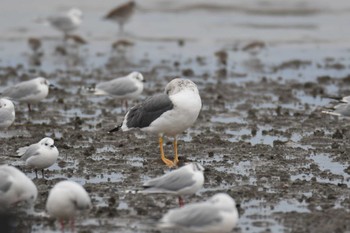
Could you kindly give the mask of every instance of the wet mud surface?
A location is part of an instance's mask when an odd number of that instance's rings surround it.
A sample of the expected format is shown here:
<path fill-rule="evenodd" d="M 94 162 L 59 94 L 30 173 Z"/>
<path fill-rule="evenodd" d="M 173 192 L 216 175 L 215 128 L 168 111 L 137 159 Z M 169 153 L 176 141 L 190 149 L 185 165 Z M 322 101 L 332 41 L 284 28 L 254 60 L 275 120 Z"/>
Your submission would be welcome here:
<path fill-rule="evenodd" d="M 335 102 L 326 96 L 350 95 L 349 42 L 330 37 L 338 33 L 330 33 L 322 27 L 325 16 L 346 16 L 343 11 L 327 13 L 327 8 L 298 6 L 287 10 L 290 22 L 271 25 L 270 21 L 287 14 L 282 4 L 281 9 L 257 11 L 261 7 L 244 8 L 252 22 L 247 22 L 245 15 L 238 17 L 236 23 L 242 19 L 240 30 L 251 33 L 263 29 L 260 34 L 253 34 L 252 38 L 263 36 L 265 40 L 249 40 L 239 37 L 232 39 L 230 25 L 223 25 L 224 36 L 220 38 L 220 33 L 208 33 L 206 27 L 192 26 L 196 29 L 190 37 L 179 26 L 175 32 L 185 33 L 180 39 L 172 35 L 163 37 L 162 30 L 156 30 L 154 35 L 146 37 L 147 30 L 135 23 L 128 28 L 129 32 L 138 27 L 127 39 L 131 41 L 128 47 L 111 48 L 116 38 L 96 36 L 97 32 L 111 31 L 106 27 L 96 27 L 89 39 L 88 44 L 80 46 L 63 44 L 59 37 L 42 36 L 43 46 L 38 53 L 33 53 L 26 45 L 28 30 L 18 37 L 17 29 L 10 31 L 11 38 L 0 37 L 0 91 L 6 86 L 41 75 L 57 87 L 51 90 L 47 99 L 33 108 L 29 114 L 25 104 L 16 103 L 16 120 L 7 132 L 0 132 L 0 162 L 17 166 L 33 179 L 39 191 L 34 211 L 42 212 L 50 189 L 60 180 L 69 179 L 82 184 L 91 196 L 93 207 L 90 213 L 77 219 L 76 232 L 88 233 L 97 232 L 160 232 L 155 226 L 158 220 L 167 210 L 177 207 L 176 197 L 169 195 L 144 195 L 132 192 L 141 188 L 142 183 L 148 179 L 162 175 L 169 170 L 160 160 L 157 136 L 139 131 L 108 133 L 116 124 L 121 123 L 125 112 L 119 101 L 109 97 L 96 97 L 83 95 L 81 87 L 127 74 L 135 70 L 140 71 L 147 81 L 140 101 L 164 90 L 165 85 L 174 77 L 189 78 L 198 85 L 203 107 L 196 124 L 179 136 L 179 153 L 182 161 L 197 161 L 206 168 L 204 186 L 198 194 L 186 198 L 186 203 L 204 200 L 219 192 L 225 192 L 232 196 L 239 205 L 240 220 L 233 232 L 350 232 L 350 172 L 349 155 L 350 129 L 349 120 L 323 114 L 322 110 Z M 24 166 L 15 153 L 18 148 L 38 141 L 45 136 L 53 137 L 60 154 L 57 164 L 49 168 L 44 178 L 35 179 L 35 173 Z M 60 232 L 59 225 L 49 218 L 16 213 L 15 232 Z M 196 16 L 202 16 L 209 6 L 185 7 Z M 166 138 L 165 151 L 168 157 L 173 157 L 172 138 Z M 220 11 L 224 16 L 231 12 L 219 7 L 211 10 L 214 20 Z M 153 14 L 172 14 L 185 9 L 176 8 Z M 152 13 L 145 11 L 135 21 L 151 18 Z M 182 20 L 192 25 L 193 16 L 187 13 Z M 90 7 L 90 14 L 97 18 L 99 8 Z M 219 30 L 217 25 L 206 24 L 212 30 Z M 278 31 L 289 25 L 285 34 Z M 151 27 L 163 29 L 163 25 L 156 24 Z M 206 35 L 212 42 L 202 42 Z M 178 25 L 177 21 L 168 23 Z"/>
<path fill-rule="evenodd" d="M 221 64 L 220 59 L 215 63 L 218 71 L 214 75 L 196 74 L 196 70 L 182 69 L 171 61 L 165 61 L 159 65 L 193 80 L 198 86 L 204 107 L 195 125 L 179 136 L 179 150 L 182 161 L 198 161 L 206 168 L 204 188 L 196 195 L 186 198 L 187 203 L 206 199 L 218 192 L 227 192 L 239 203 L 240 221 L 234 232 L 344 232 L 350 229 L 349 218 L 349 201 L 350 167 L 348 161 L 349 127 L 346 119 L 341 119 L 321 113 L 323 102 L 332 102 L 324 98 L 330 85 L 340 88 L 349 84 L 349 77 L 334 78 L 330 76 L 319 77 L 314 81 L 303 82 L 303 78 L 288 81 L 282 77 L 275 79 L 267 75 L 254 79 L 248 78 L 249 74 L 236 77 L 230 66 Z M 109 97 L 94 97 L 80 94 L 80 87 L 95 82 L 106 80 L 110 77 L 128 73 L 122 69 L 116 72 L 107 68 L 84 70 L 71 67 L 65 71 L 43 72 L 38 66 L 30 69 L 18 67 L 1 67 L 1 79 L 4 86 L 17 82 L 35 74 L 47 77 L 57 87 L 50 91 L 49 98 L 35 107 L 33 112 L 28 114 L 25 104 L 16 104 L 16 122 L 8 131 L 1 134 L 2 161 L 18 166 L 34 179 L 39 191 L 39 196 L 34 209 L 39 212 L 44 210 L 49 189 L 60 180 L 69 179 L 82 183 L 91 196 L 94 207 L 88 215 L 77 221 L 77 232 L 159 232 L 155 227 L 155 223 L 168 209 L 177 207 L 176 197 L 169 195 L 143 195 L 129 191 L 139 189 L 145 180 L 161 175 L 168 170 L 160 160 L 157 136 L 138 131 L 106 133 L 123 119 L 124 112 L 119 102 Z M 53 137 L 60 152 L 58 163 L 47 171 L 45 179 L 35 179 L 35 174 L 23 166 L 14 155 L 17 148 L 39 141 L 44 136 Z M 20 215 L 16 232 L 60 231 L 58 225 L 48 218 Z M 147 81 L 143 98 L 161 91 L 171 78 L 152 69 L 143 73 Z M 283 71 L 301 72 L 312 65 L 312 61 L 291 60 L 263 69 L 272 69 L 271 73 Z M 171 137 L 166 142 L 165 150 L 170 158 L 173 154 Z M 192 59 L 193 67 L 198 66 L 198 59 Z M 133 69 L 142 69 L 143 64 L 137 64 Z M 328 64 L 319 64 L 324 68 Z"/>

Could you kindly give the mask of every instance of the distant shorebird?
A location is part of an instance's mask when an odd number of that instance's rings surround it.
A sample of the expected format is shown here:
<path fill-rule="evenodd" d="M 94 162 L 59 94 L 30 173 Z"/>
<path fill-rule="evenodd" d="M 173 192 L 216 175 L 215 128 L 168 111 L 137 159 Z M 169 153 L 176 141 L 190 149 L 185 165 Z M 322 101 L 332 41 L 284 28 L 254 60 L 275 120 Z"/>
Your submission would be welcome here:
<path fill-rule="evenodd" d="M 10 100 L 3 98 L 1 99 L 0 100 L 0 129 L 5 129 L 12 125 L 15 119 L 15 111 L 13 103 Z"/>
<path fill-rule="evenodd" d="M 122 34 L 124 25 L 129 20 L 133 13 L 136 5 L 134 1 L 130 1 L 128 2 L 123 4 L 111 10 L 104 18 L 104 19 L 114 21 L 118 23 L 119 27 L 119 33 Z"/>
<path fill-rule="evenodd" d="M 13 86 L 9 87 L 2 92 L 1 96 L 5 98 L 8 98 L 15 101 L 27 103 L 29 111 L 31 111 L 31 104 L 37 103 L 41 101 L 47 97 L 49 90 L 49 88 L 50 84 L 48 80 L 42 77 L 40 77 L 27 81 L 21 82 Z"/>
<path fill-rule="evenodd" d="M 159 136 L 159 141 L 161 157 L 162 160 L 167 166 L 172 167 L 176 166 L 179 161 L 178 157 L 177 142 L 177 135 L 181 133 L 192 125 L 196 121 L 202 106 L 201 99 L 196 84 L 189 80 L 185 79 L 174 79 L 165 86 L 165 93 L 153 96 L 147 99 L 142 103 L 131 108 L 124 117 L 123 123 L 110 131 L 111 132 L 117 131 L 120 129 L 126 131 L 137 128 L 143 131 L 157 133 Z M 164 154 L 163 147 L 163 136 L 165 135 L 174 137 L 174 161 L 167 159 Z"/>
<path fill-rule="evenodd" d="M 96 95 L 108 95 L 118 99 L 122 100 L 122 107 L 124 101 L 126 109 L 128 108 L 128 100 L 137 99 L 142 93 L 145 80 L 142 74 L 138 72 L 132 72 L 126 76 L 113 79 L 109 81 L 99 83 L 94 87 L 88 88 L 86 92 Z"/>
<path fill-rule="evenodd" d="M 162 229 L 174 229 L 179 230 L 176 232 L 216 233 L 227 233 L 232 232 L 238 221 L 238 213 L 235 201 L 228 195 L 224 193 L 218 193 L 208 200 L 203 202 L 190 204 L 186 205 L 186 206 L 168 211 L 159 222 L 158 227 Z"/>
<path fill-rule="evenodd" d="M 82 22 L 82 15 L 83 15 L 81 10 L 76 8 L 71 8 L 66 14 L 48 17 L 47 20 L 53 28 L 54 28 L 64 33 L 65 37 L 66 36 L 70 33 L 78 28 Z"/>
<path fill-rule="evenodd" d="M 188 195 L 195 194 L 198 190 L 202 188 L 204 181 L 204 177 L 203 173 L 204 169 L 200 164 L 196 163 L 190 163 L 180 168 L 170 172 L 160 177 L 152 179 L 147 181 L 143 184 L 144 190 L 141 190 L 140 193 L 166 193 L 178 195 L 179 205 L 182 206 L 184 205 L 183 195 Z"/>
<path fill-rule="evenodd" d="M 53 165 L 56 161 L 58 157 L 59 153 L 55 145 L 54 144 L 54 140 L 50 138 L 46 137 L 45 137 L 38 142 L 29 146 L 19 148 L 16 153 L 20 156 L 22 156 L 20 159 L 25 160 L 26 166 L 33 168 L 34 168 L 36 176 L 36 178 L 38 178 L 37 174 L 37 170 L 40 169 L 42 170 L 42 176 L 44 179 L 44 169 L 49 167 Z"/>
<path fill-rule="evenodd" d="M 82 212 L 88 211 L 92 206 L 90 198 L 88 194 L 84 188 L 79 184 L 75 182 L 66 180 L 68 181 L 61 181 L 54 186 L 50 191 L 46 204 L 46 208 L 50 216 L 58 219 L 61 224 L 62 232 L 64 232 L 65 223 L 67 220 L 70 221 L 71 227 L 72 232 L 74 232 L 74 220 L 75 216 Z"/>

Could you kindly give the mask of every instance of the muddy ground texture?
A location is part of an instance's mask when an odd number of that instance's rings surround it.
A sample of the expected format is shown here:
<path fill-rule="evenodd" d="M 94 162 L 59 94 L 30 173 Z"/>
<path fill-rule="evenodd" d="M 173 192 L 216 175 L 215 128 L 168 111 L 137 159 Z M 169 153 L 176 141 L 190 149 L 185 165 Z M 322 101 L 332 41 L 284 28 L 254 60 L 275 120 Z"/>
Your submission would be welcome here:
<path fill-rule="evenodd" d="M 348 120 L 322 114 L 322 106 L 317 106 L 317 101 L 327 94 L 329 84 L 340 90 L 337 94 L 349 94 L 345 87 L 350 85 L 350 77 L 319 76 L 316 80 L 306 82 L 302 76 L 303 69 L 314 66 L 313 61 L 289 60 L 268 68 L 271 73 L 255 79 L 249 79 L 249 73 L 237 74 L 234 66 L 225 65 L 230 56 L 221 51 L 212 55 L 216 65 L 216 73 L 198 72 L 195 67 L 205 67 L 210 60 L 206 57 L 196 57 L 186 61 L 186 68 L 182 68 L 183 61 L 166 60 L 147 68 L 147 63 L 118 66 L 111 64 L 98 68 L 78 66 L 49 72 L 39 66 L 29 67 L 25 64 L 12 67 L 0 67 L 1 85 L 5 86 L 30 78 L 39 74 L 49 79 L 57 88 L 50 91 L 49 98 L 35 107 L 29 115 L 25 104 L 16 104 L 16 121 L 9 131 L 1 134 L 1 161 L 20 167 L 37 185 L 39 193 L 35 206 L 36 212 L 44 211 L 49 190 L 60 180 L 69 179 L 82 183 L 90 195 L 94 206 L 90 213 L 77 220 L 76 232 L 161 232 L 155 228 L 155 223 L 167 210 L 177 207 L 176 197 L 169 195 L 143 195 L 129 191 L 139 189 L 145 180 L 162 175 L 168 170 L 160 160 L 157 136 L 138 131 L 109 133 L 106 132 L 122 121 L 124 113 L 119 102 L 108 97 L 93 97 L 80 94 L 79 87 L 125 74 L 132 70 L 140 70 L 147 81 L 142 98 L 161 92 L 170 79 L 163 70 L 193 80 L 198 86 L 203 104 L 203 108 L 195 125 L 181 135 L 179 141 L 179 151 L 182 161 L 198 161 L 206 168 L 204 188 L 197 194 L 186 198 L 187 203 L 204 200 L 219 192 L 225 192 L 232 196 L 239 205 L 240 221 L 234 232 L 343 232 L 350 231 L 350 169 L 348 156 L 350 137 Z M 17 148 L 37 142 L 45 136 L 53 137 L 60 152 L 58 163 L 49 169 L 44 178 L 35 179 L 34 172 L 24 167 L 15 154 Z M 59 232 L 59 226 L 52 219 L 19 214 L 15 232 Z M 337 64 L 331 59 L 311 69 L 346 69 L 346 64 Z M 170 158 L 173 154 L 172 139 L 166 139 L 165 152 Z M 297 71 L 294 80 L 286 80 L 283 76 L 284 71 Z M 278 78 L 271 77 L 278 72 L 283 74 Z M 118 61 L 119 57 L 109 61 Z"/>

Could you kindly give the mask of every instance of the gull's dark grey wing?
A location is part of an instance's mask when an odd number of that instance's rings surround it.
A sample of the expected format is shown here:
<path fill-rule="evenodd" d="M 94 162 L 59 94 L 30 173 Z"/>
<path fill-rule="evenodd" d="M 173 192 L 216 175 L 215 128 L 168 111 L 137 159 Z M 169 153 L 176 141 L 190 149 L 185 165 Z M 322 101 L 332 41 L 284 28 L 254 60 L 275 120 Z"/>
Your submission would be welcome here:
<path fill-rule="evenodd" d="M 179 169 L 165 175 L 161 177 L 150 180 L 144 183 L 143 186 L 146 190 L 144 191 L 155 192 L 176 192 L 187 187 L 188 187 L 192 186 L 195 182 L 196 181 L 192 179 L 193 175 L 185 170 Z"/>
<path fill-rule="evenodd" d="M 164 94 L 159 94 L 149 98 L 142 103 L 133 107 L 126 115 L 126 124 L 128 128 L 142 128 L 147 127 L 155 120 L 164 113 L 174 108 L 174 106 L 168 95 Z"/>
<path fill-rule="evenodd" d="M 38 149 L 39 151 L 40 145 L 38 144 L 32 144 L 32 146 L 31 144 L 21 158 L 23 160 L 27 160 L 29 157 L 38 155 L 39 154 Z"/>
<path fill-rule="evenodd" d="M 121 96 L 137 91 L 137 88 L 133 81 L 131 79 L 127 77 L 121 77 L 123 78 L 118 78 L 107 82 L 103 82 L 96 85 L 95 89 L 99 89 L 111 95 L 117 96 Z"/>
<path fill-rule="evenodd" d="M 162 218 L 161 223 L 168 224 L 172 225 L 178 228 L 185 228 L 189 229 L 194 228 L 199 228 L 217 224 L 221 222 L 222 220 L 219 209 L 207 203 L 202 203 L 195 205 L 187 206 L 169 211 L 166 215 Z"/>

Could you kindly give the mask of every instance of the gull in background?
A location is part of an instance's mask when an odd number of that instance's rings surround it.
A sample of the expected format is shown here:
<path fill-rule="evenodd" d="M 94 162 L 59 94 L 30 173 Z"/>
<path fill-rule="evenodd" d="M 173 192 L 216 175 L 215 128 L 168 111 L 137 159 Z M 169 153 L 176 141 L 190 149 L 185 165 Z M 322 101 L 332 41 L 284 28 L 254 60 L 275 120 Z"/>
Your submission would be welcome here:
<path fill-rule="evenodd" d="M 54 140 L 48 137 L 42 138 L 39 142 L 26 147 L 22 147 L 17 150 L 17 155 L 22 156 L 21 159 L 26 161 L 25 162 L 26 166 L 31 167 L 29 168 L 34 168 L 36 176 L 38 179 L 37 170 L 41 168 L 42 174 L 43 179 L 44 177 L 44 169 L 49 167 L 53 165 L 57 160 L 59 154 L 58 150 L 54 144 Z"/>
<path fill-rule="evenodd" d="M 157 226 L 162 229 L 176 229 L 182 232 L 219 233 L 227 233 L 232 232 L 238 221 L 238 213 L 235 201 L 228 195 L 224 193 L 220 193 L 213 196 L 213 197 L 206 201 L 198 203 L 189 204 L 183 207 L 170 210 L 163 217 Z"/>
<path fill-rule="evenodd" d="M 33 182 L 22 172 L 18 169 L 12 166 L 6 165 L 0 165 L 0 211 L 6 211 L 8 208 L 20 206 L 32 208 L 35 201 L 38 193 L 37 188 Z"/>
<path fill-rule="evenodd" d="M 128 99 L 132 100 L 138 98 L 141 94 L 143 90 L 145 81 L 143 75 L 138 72 L 132 72 L 126 76 L 113 79 L 109 81 L 99 83 L 94 87 L 88 88 L 86 92 L 96 95 L 108 95 L 121 100 L 123 107 L 123 102 L 125 102 L 125 108 L 128 109 Z"/>
<path fill-rule="evenodd" d="M 112 21 L 117 22 L 119 26 L 119 33 L 122 34 L 123 32 L 123 28 L 124 24 L 128 22 L 132 15 L 133 15 L 134 11 L 136 5 L 134 1 L 130 1 L 128 2 L 123 4 L 111 10 L 104 18 L 104 19 Z"/>
<path fill-rule="evenodd" d="M 204 168 L 200 164 L 196 163 L 189 163 L 189 164 L 168 173 L 160 177 L 146 181 L 142 186 L 146 189 L 139 192 L 143 193 L 166 193 L 178 195 L 179 205 L 182 206 L 184 205 L 184 201 L 181 195 L 190 195 L 195 193 L 202 188 L 204 181 L 204 173 L 203 175 Z"/>
<path fill-rule="evenodd" d="M 0 99 L 0 129 L 6 129 L 13 124 L 13 123 L 15 119 L 15 111 L 13 103 L 9 100 L 5 98 L 1 98 L 3 99 Z"/>
<path fill-rule="evenodd" d="M 31 111 L 31 104 L 37 103 L 41 101 L 46 98 L 49 92 L 49 88 L 50 84 L 48 80 L 42 77 L 39 77 L 34 79 L 22 82 L 19 83 L 13 86 L 9 87 L 2 92 L 1 96 L 15 101 L 27 103 L 28 107 L 28 110 Z"/>
<path fill-rule="evenodd" d="M 62 15 L 52 16 L 47 18 L 47 20 L 53 28 L 62 32 L 63 32 L 65 37 L 70 33 L 78 28 L 82 22 L 82 18 L 83 14 L 81 10 L 76 8 L 72 8 L 66 13 Z"/>
<path fill-rule="evenodd" d="M 196 84 L 187 79 L 179 79 L 177 78 L 168 83 L 165 88 L 165 93 L 153 96 L 147 99 L 142 103 L 131 108 L 126 114 L 122 124 L 111 130 L 109 132 L 119 131 L 117 130 L 128 131 L 137 128 L 143 131 L 150 132 L 158 134 L 159 138 L 160 152 L 162 161 L 169 167 L 174 167 L 179 163 L 177 145 L 177 135 L 181 133 L 192 125 L 196 120 L 202 107 L 201 99 Z M 174 144 L 174 161 L 167 159 L 164 154 L 163 145 L 163 136 L 165 135 L 174 137 L 173 146 Z"/>
<path fill-rule="evenodd" d="M 62 232 L 64 232 L 64 227 L 67 220 L 71 222 L 72 232 L 74 232 L 74 220 L 75 216 L 82 212 L 89 210 L 92 206 L 90 198 L 88 194 L 84 188 L 79 184 L 75 182 L 66 180 L 58 183 L 50 190 L 48 198 L 46 204 L 46 209 L 51 217 L 55 218 L 59 220 L 61 224 Z"/>

